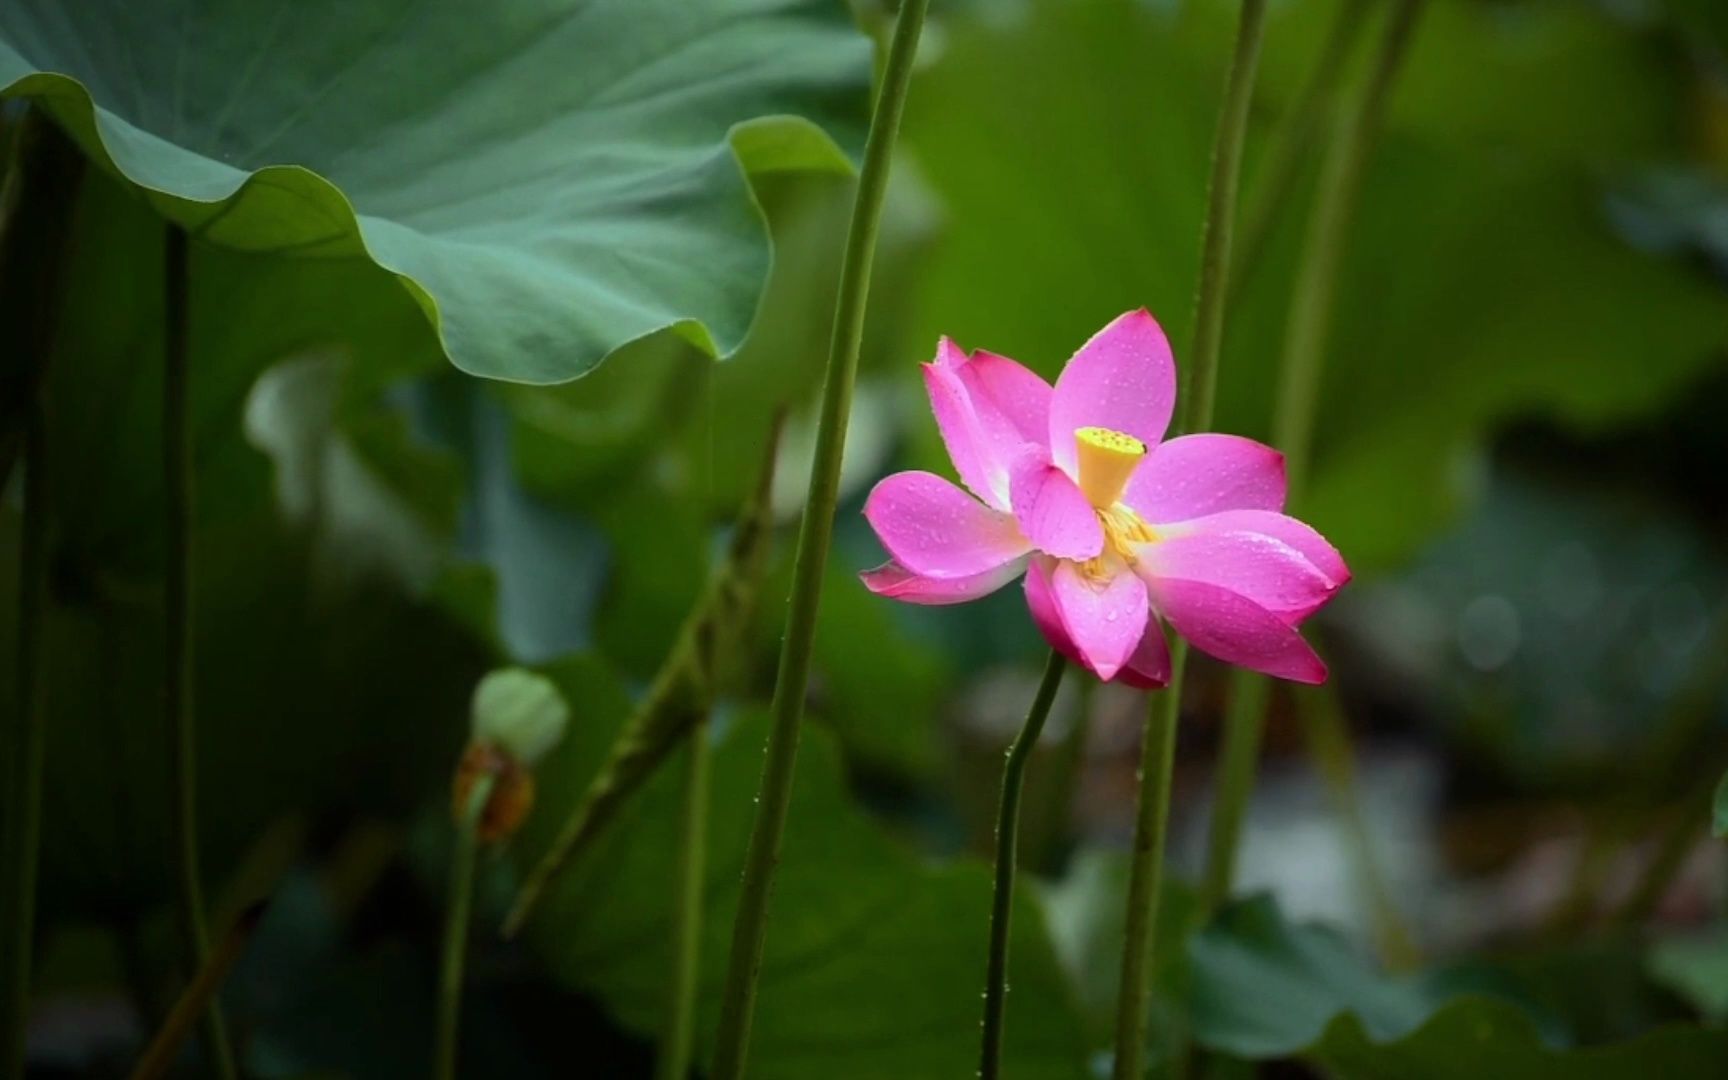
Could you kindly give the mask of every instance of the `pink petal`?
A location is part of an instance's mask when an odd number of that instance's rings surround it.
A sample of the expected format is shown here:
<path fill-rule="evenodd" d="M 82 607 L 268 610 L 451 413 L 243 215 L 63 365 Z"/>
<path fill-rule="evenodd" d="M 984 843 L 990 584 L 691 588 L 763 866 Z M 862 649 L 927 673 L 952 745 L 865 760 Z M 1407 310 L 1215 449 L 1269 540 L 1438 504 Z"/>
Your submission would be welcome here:
<path fill-rule="evenodd" d="M 1085 560 L 1100 555 L 1104 545 L 1103 529 L 1092 506 L 1068 474 L 1048 462 L 1041 448 L 1031 447 L 1024 451 L 1014 465 L 1010 480 L 1011 502 L 1015 516 L 1026 538 L 1040 551 L 1065 559 Z"/>
<path fill-rule="evenodd" d="M 1025 580 L 1025 589 L 1028 605 L 1035 624 L 1053 648 L 1076 663 L 1086 665 L 1064 624 L 1053 593 L 1051 576 L 1057 561 L 1042 556 L 1032 559 Z M 1116 675 L 1116 681 L 1141 689 L 1152 689 L 1167 685 L 1169 678 L 1169 652 L 1162 629 L 1149 613 L 1146 627 L 1139 643 L 1127 662 Z"/>
<path fill-rule="evenodd" d="M 1325 680 L 1327 668 L 1303 639 L 1281 618 L 1231 590 L 1209 583 L 1162 578 L 1149 582 L 1152 599 L 1161 615 L 1198 649 L 1218 659 L 1273 676 L 1316 685 Z"/>
<path fill-rule="evenodd" d="M 1146 586 L 1127 569 L 1100 580 L 1093 580 L 1073 562 L 1060 561 L 1051 575 L 1051 593 L 1061 620 L 1084 665 L 1105 681 L 1114 678 L 1133 656 L 1147 630 L 1149 608 Z"/>
<path fill-rule="evenodd" d="M 922 577 L 893 562 L 859 574 L 861 580 L 873 593 L 910 603 L 924 605 L 952 605 L 980 598 L 1011 582 L 1025 567 L 1025 559 L 1018 559 L 988 571 L 962 578 L 932 578 Z"/>
<path fill-rule="evenodd" d="M 964 356 L 950 340 L 943 338 L 939 344 L 936 362 L 923 365 L 924 380 L 941 436 L 960 478 L 973 493 L 997 510 L 1008 510 L 1008 462 L 997 459 L 956 366 L 964 362 Z"/>
<path fill-rule="evenodd" d="M 996 421 L 1018 443 L 1047 444 L 1052 388 L 1043 378 L 1012 359 L 978 349 L 959 370 L 976 408 L 987 427 Z"/>
<path fill-rule="evenodd" d="M 1297 550 L 1271 536 L 1257 532 L 1196 530 L 1139 546 L 1136 571 L 1149 580 L 1163 578 L 1217 585 L 1240 595 L 1294 625 L 1328 601 L 1340 587 Z"/>
<path fill-rule="evenodd" d="M 1149 615 L 1148 624 L 1139 644 L 1127 663 L 1117 675 L 1117 681 L 1139 689 L 1157 689 L 1168 685 L 1170 676 L 1170 656 L 1163 630 L 1154 616 Z"/>
<path fill-rule="evenodd" d="M 1162 438 L 1171 417 L 1175 394 L 1175 370 L 1170 346 L 1156 320 L 1144 308 L 1118 317 L 1084 344 L 1069 362 L 1057 381 L 1050 404 L 1049 444 L 1054 462 L 1072 475 L 1076 466 L 1074 432 L 1080 427 L 1099 426 L 1133 436 L 1152 447 Z"/>
<path fill-rule="evenodd" d="M 1181 521 L 1227 510 L 1246 509 L 1280 511 L 1286 498 L 1285 462 L 1282 453 L 1253 440 L 1226 434 L 1206 433 L 1178 437 L 1154 447 L 1132 475 L 1122 500 L 1150 523 Z"/>
<path fill-rule="evenodd" d="M 1239 532 L 1256 533 L 1271 537 L 1298 551 L 1337 587 L 1341 587 L 1351 579 L 1351 573 L 1337 550 L 1310 526 L 1285 514 L 1261 510 L 1233 510 L 1212 514 L 1204 517 L 1157 527 L 1161 536 L 1172 537 L 1201 532 Z"/>
<path fill-rule="evenodd" d="M 893 474 L 878 483 L 867 498 L 863 512 L 894 560 L 917 575 L 940 578 L 959 578 L 991 570 L 1026 553 L 1030 546 L 1010 515 L 985 506 L 946 479 L 927 472 L 910 471 Z"/>

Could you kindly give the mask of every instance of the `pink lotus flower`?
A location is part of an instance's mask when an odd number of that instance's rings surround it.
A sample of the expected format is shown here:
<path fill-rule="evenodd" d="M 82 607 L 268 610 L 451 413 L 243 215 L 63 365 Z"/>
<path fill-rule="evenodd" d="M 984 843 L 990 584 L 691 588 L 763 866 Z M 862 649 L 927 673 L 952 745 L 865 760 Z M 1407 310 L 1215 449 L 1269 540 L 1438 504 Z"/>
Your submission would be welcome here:
<path fill-rule="evenodd" d="M 1350 574 L 1338 552 L 1310 527 L 1281 513 L 1287 492 L 1282 454 L 1256 441 L 1224 434 L 1193 434 L 1162 442 L 1175 399 L 1175 367 L 1165 334 L 1149 313 L 1142 309 L 1115 319 L 1080 348 L 1052 387 L 1016 361 L 980 350 L 968 356 L 945 337 L 923 373 L 940 432 L 967 492 L 931 472 L 902 472 L 885 478 L 871 492 L 864 511 L 892 560 L 861 576 L 871 591 L 913 604 L 952 604 L 983 597 L 1025 573 L 1025 592 L 1033 620 L 1053 647 L 1101 677 L 1148 689 L 1168 683 L 1170 660 L 1160 618 L 1204 653 L 1260 672 L 1305 683 L 1322 683 L 1327 670 L 1296 629 L 1348 581 Z"/>

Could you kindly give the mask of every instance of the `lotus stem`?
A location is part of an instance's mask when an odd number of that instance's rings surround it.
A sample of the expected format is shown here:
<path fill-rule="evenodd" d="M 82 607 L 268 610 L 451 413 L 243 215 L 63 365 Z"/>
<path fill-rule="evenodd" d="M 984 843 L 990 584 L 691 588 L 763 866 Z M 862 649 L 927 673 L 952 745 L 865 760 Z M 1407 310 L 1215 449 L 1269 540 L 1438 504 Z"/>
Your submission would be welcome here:
<path fill-rule="evenodd" d="M 1424 0 L 1398 0 L 1359 96 L 1352 103 L 1327 152 L 1295 282 L 1280 367 L 1280 379 L 1273 425 L 1274 445 L 1285 454 L 1291 502 L 1306 481 L 1325 344 L 1335 303 L 1334 295 L 1350 219 L 1354 211 L 1369 154 Z"/>
<path fill-rule="evenodd" d="M 208 923 L 202 884 L 197 807 L 196 727 L 193 694 L 194 648 L 192 621 L 192 531 L 193 509 L 192 438 L 188 404 L 189 277 L 186 233 L 170 222 L 165 228 L 164 257 L 165 322 L 163 440 L 164 489 L 166 498 L 165 641 L 164 700 L 170 730 L 172 817 L 178 888 L 177 906 L 188 977 L 205 967 L 209 956 Z M 235 1077 L 233 1057 L 219 1002 L 213 999 L 204 1013 L 204 1046 L 216 1074 L 226 1080 Z"/>
<path fill-rule="evenodd" d="M 1286 455 L 1289 503 L 1296 504 L 1307 478 L 1325 343 L 1330 326 L 1338 270 L 1369 154 L 1422 7 L 1422 0 L 1398 0 L 1357 97 L 1350 101 L 1325 157 L 1292 297 L 1273 426 L 1273 444 Z M 1386 959 L 1395 964 L 1409 961 L 1414 948 L 1385 887 L 1368 840 L 1355 781 L 1355 751 L 1337 703 L 1306 700 L 1323 691 L 1304 689 L 1295 691 L 1312 753 L 1345 821 L 1346 833 Z M 1251 796 L 1267 691 L 1260 676 L 1238 671 L 1233 677 L 1219 772 L 1220 777 L 1203 899 L 1209 906 L 1223 901 L 1231 888 L 1241 825 Z M 1345 53 L 1349 44 L 1335 41 L 1327 47 Z"/>
<path fill-rule="evenodd" d="M 1143 738 L 1124 945 L 1119 989 L 1113 1073 L 1116 1080 L 1142 1080 L 1152 965 L 1153 931 L 1157 918 L 1182 685 L 1188 649 L 1179 637 L 1172 647 L 1169 686 L 1150 701 Z M 1265 0 L 1244 0 L 1213 147 L 1196 310 L 1193 349 L 1179 398 L 1178 434 L 1205 430 L 1211 424 L 1228 291 L 1233 226 L 1244 143 L 1264 26 Z"/>
<path fill-rule="evenodd" d="M 47 578 L 49 451 L 44 383 L 59 309 L 63 255 L 82 163 L 75 147 L 34 107 L 22 116 L 0 196 L 0 292 L 4 293 L 0 324 L 18 327 L 19 379 L 0 384 L 0 410 L 8 427 L 20 427 L 15 442 L 8 432 L 0 432 L 0 491 L 4 488 L 18 450 L 25 460 L 22 531 L 18 569 L 16 727 L 6 733 L 5 803 L 0 809 L 0 935 L 0 1076 L 22 1075 L 32 973 L 46 731 Z"/>
<path fill-rule="evenodd" d="M 739 515 L 726 558 L 681 627 L 676 642 L 649 689 L 615 741 L 607 759 L 546 850 L 525 877 L 503 925 L 501 934 L 510 939 L 520 930 L 558 874 L 580 855 L 670 752 L 707 717 L 738 651 L 737 641 L 755 613 L 773 537 L 772 488 L 786 411 L 781 407 L 772 421 L 754 491 Z"/>
<path fill-rule="evenodd" d="M 1321 367 L 1321 352 L 1329 323 L 1333 286 L 1345 233 L 1371 145 L 1420 8 L 1420 0 L 1400 0 L 1359 96 L 1350 103 L 1348 119 L 1330 142 L 1295 289 L 1280 367 L 1280 386 L 1273 435 L 1274 444 L 1285 453 L 1290 502 L 1294 502 L 1306 477 Z M 1269 688 L 1264 677 L 1240 669 L 1232 675 L 1219 762 L 1217 790 L 1202 899 L 1206 909 L 1224 902 L 1232 888 L 1241 828 L 1252 793 Z M 1315 122 L 1305 115 L 1311 107 L 1320 111 L 1333 96 L 1337 76 L 1325 74 L 1341 67 L 1362 17 L 1360 0 L 1352 0 L 1343 7 L 1322 52 L 1321 65 L 1279 148 L 1306 141 L 1313 132 L 1297 133 Z M 1307 730 L 1335 745 L 1342 739 L 1342 754 L 1354 758 L 1347 727 L 1330 730 L 1324 716 Z M 1353 790 L 1333 793 L 1346 814 L 1355 814 L 1360 801 Z M 1336 781 L 1353 785 L 1353 770 L 1321 769 Z M 1274 192 L 1263 186 L 1260 210 L 1266 217 Z M 1357 862 L 1373 867 L 1372 854 L 1358 850 Z M 1352 836 L 1367 835 L 1360 821 L 1348 829 Z M 1268 186 L 1281 182 L 1268 165 Z M 1245 267 L 1256 248 L 1244 248 Z"/>
<path fill-rule="evenodd" d="M 1347 67 L 1348 58 L 1362 30 L 1368 25 L 1369 0 L 1346 0 L 1339 7 L 1306 82 L 1260 165 L 1244 215 L 1230 283 L 1230 295 L 1235 298 L 1261 264 L 1266 244 L 1294 190 L 1303 164 L 1324 127 Z"/>
<path fill-rule="evenodd" d="M 1067 665 L 1062 654 L 1052 651 L 1023 727 L 1009 749 L 1003 774 L 997 823 L 994 880 L 979 1073 L 981 1080 L 995 1080 L 1000 1074 L 1005 999 L 1008 991 L 1007 968 L 1014 883 L 1016 875 L 1019 811 L 1027 762 L 1041 735 Z"/>
<path fill-rule="evenodd" d="M 434 1074 L 437 1080 L 455 1080 L 461 1003 L 472 898 L 481 822 L 497 780 L 492 774 L 481 774 L 474 781 L 456 824 L 456 840 L 451 863 L 445 930 L 442 947 L 438 995 Z"/>
<path fill-rule="evenodd" d="M 797 548 L 787 622 L 771 708 L 766 761 L 749 845 L 725 984 L 712 1075 L 717 1080 L 737 1080 L 744 1073 L 773 882 L 788 811 L 823 578 L 838 497 L 840 467 L 862 339 L 870 273 L 890 166 L 928 0 L 907 0 L 902 4 L 886 60 L 867 139 L 843 261 L 814 457 Z"/>
<path fill-rule="evenodd" d="M 194 1024 L 214 1002 L 215 995 L 237 960 L 264 915 L 267 905 L 265 901 L 258 901 L 246 909 L 230 928 L 182 993 L 131 1074 L 131 1080 L 154 1080 L 167 1075 Z"/>
<path fill-rule="evenodd" d="M 686 1080 L 690 1072 L 696 1000 L 699 980 L 702 932 L 702 905 L 705 873 L 711 749 L 707 722 L 699 721 L 689 734 L 683 794 L 683 837 L 675 882 L 673 968 L 666 1026 L 663 1031 L 656 1071 L 657 1080 Z"/>

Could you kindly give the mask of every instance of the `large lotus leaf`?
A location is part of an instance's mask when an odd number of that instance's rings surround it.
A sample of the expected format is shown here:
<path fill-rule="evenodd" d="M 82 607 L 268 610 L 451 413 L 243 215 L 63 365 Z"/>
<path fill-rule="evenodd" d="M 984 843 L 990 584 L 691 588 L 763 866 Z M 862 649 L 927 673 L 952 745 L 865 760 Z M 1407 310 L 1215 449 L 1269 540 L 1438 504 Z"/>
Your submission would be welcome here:
<path fill-rule="evenodd" d="M 932 865 L 891 838 L 850 801 L 835 744 L 820 728 L 805 733 L 763 965 L 751 1056 L 751 1076 L 772 1080 L 964 1076 L 975 1066 L 989 891 L 988 873 L 981 864 Z M 648 1037 L 660 1028 L 672 959 L 668 937 L 680 821 L 680 768 L 661 770 L 581 860 L 556 881 L 525 933 L 562 980 L 598 996 L 623 1025 Z M 710 1039 L 718 1012 L 742 866 L 761 768 L 765 716 L 754 710 L 717 730 L 710 806 L 697 1033 Z M 1075 1080 L 1084 1075 L 1082 1034 L 1035 897 L 1028 888 L 1019 898 L 1014 929 L 1007 1054 L 1017 1077 Z M 538 770 L 543 799 L 511 854 L 516 867 L 532 865 L 592 772 L 630 705 L 614 674 L 589 658 L 578 658 L 550 668 L 569 700 L 583 704 L 567 740 Z"/>
<path fill-rule="evenodd" d="M 450 360 L 475 374 L 533 383 L 581 376 L 617 347 L 668 326 L 712 355 L 735 350 L 750 320 L 768 265 L 767 241 L 748 189 L 745 170 L 845 168 L 845 158 L 813 122 L 847 128 L 860 112 L 869 44 L 850 27 L 844 5 L 823 0 L 615 0 L 470 4 L 454 0 L 332 0 L 276 4 L 266 19 L 252 3 L 188 4 L 172 0 L 22 0 L 0 7 L 0 95 L 35 99 L 51 111 L 96 161 L 146 194 L 159 211 L 212 243 L 250 251 L 367 258 L 397 275 L 435 326 Z"/>
<path fill-rule="evenodd" d="M 1532 414 L 1597 426 L 1650 411 L 1709 363 L 1728 335 L 1728 299 L 1695 268 L 1637 250 L 1614 233 L 1602 168 L 1642 154 L 1681 151 L 1674 114 L 1686 104 L 1659 44 L 1625 32 L 1605 14 L 1550 0 L 1519 5 L 1517 19 L 1459 0 L 1438 0 L 1422 23 L 1349 239 L 1319 402 L 1312 484 L 1303 511 L 1362 569 L 1396 563 L 1432 534 L 1470 493 L 1470 455 L 1497 423 Z M 928 262 L 929 285 L 912 341 L 923 351 L 938 333 L 1021 358 L 1051 376 L 1082 340 L 1118 312 L 1146 304 L 1162 319 L 1185 362 L 1208 150 L 1234 4 L 1151 5 L 1118 0 L 1041 1 L 1014 17 L 968 27 L 914 88 L 906 132 L 948 208 L 945 233 Z M 1221 430 L 1267 435 L 1294 267 L 1312 184 L 1304 182 L 1278 223 L 1262 263 L 1229 313 L 1216 423 Z M 1310 60 L 1317 16 L 1290 6 L 1268 30 L 1268 79 L 1255 116 L 1276 122 Z M 920 465 L 947 470 L 930 421 L 924 421 Z M 1276 124 L 1262 121 L 1250 132 L 1249 192 L 1255 188 L 1253 166 Z M 1557 88 L 1589 84 L 1596 108 Z M 1470 105 L 1456 126 L 1449 108 L 1459 98 Z"/>
<path fill-rule="evenodd" d="M 1401 1036 L 1419 1025 L 1439 1002 L 1436 993 L 1415 981 L 1389 978 L 1372 970 L 1341 936 L 1323 927 L 1292 925 L 1268 896 L 1246 900 L 1221 912 L 1211 924 L 1188 942 L 1190 973 L 1188 993 L 1195 1038 L 1203 1045 L 1246 1058 L 1282 1057 L 1295 1053 L 1316 1040 L 1337 1015 L 1346 1013 L 1360 1017 L 1368 1032 L 1379 1039 Z"/>
<path fill-rule="evenodd" d="M 1530 1080 L 1640 1080 L 1647 1077 L 1702 1077 L 1719 1075 L 1728 1050 L 1728 1031 L 1679 1025 L 1661 1027 L 1622 1042 L 1587 1047 L 1559 1047 L 1547 1044 L 1529 1015 L 1505 1001 L 1473 997 L 1458 999 L 1438 1011 L 1417 1029 L 1388 1043 L 1375 1040 L 1356 1017 L 1344 1016 L 1333 1023 L 1311 1054 L 1333 1074 L 1360 1080 L 1472 1080 L 1479 1077 L 1517 1077 Z"/>
<path fill-rule="evenodd" d="M 1657 942 L 1651 949 L 1647 961 L 1648 974 L 1656 981 L 1672 989 L 1692 1004 L 1703 1018 L 1718 1026 L 1728 1015 L 1728 929 L 1719 926 Z"/>

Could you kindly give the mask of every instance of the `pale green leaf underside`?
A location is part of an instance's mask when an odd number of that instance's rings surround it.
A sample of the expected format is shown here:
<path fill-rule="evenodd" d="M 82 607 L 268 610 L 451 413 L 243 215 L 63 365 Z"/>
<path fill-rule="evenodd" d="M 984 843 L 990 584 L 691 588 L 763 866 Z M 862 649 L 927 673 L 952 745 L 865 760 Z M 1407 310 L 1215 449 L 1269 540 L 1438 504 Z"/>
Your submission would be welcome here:
<path fill-rule="evenodd" d="M 849 127 L 861 111 L 869 69 L 869 43 L 853 29 L 843 4 L 826 0 L 340 0 L 16 0 L 0 8 L 0 94 L 42 102 L 100 164 L 136 187 L 166 216 L 224 247 L 311 257 L 363 254 L 400 277 L 434 323 L 450 361 L 473 374 L 525 382 L 554 382 L 581 376 L 621 345 L 668 327 L 715 356 L 733 352 L 750 324 L 770 257 L 745 170 L 847 167 L 844 156 L 822 130 Z"/>

